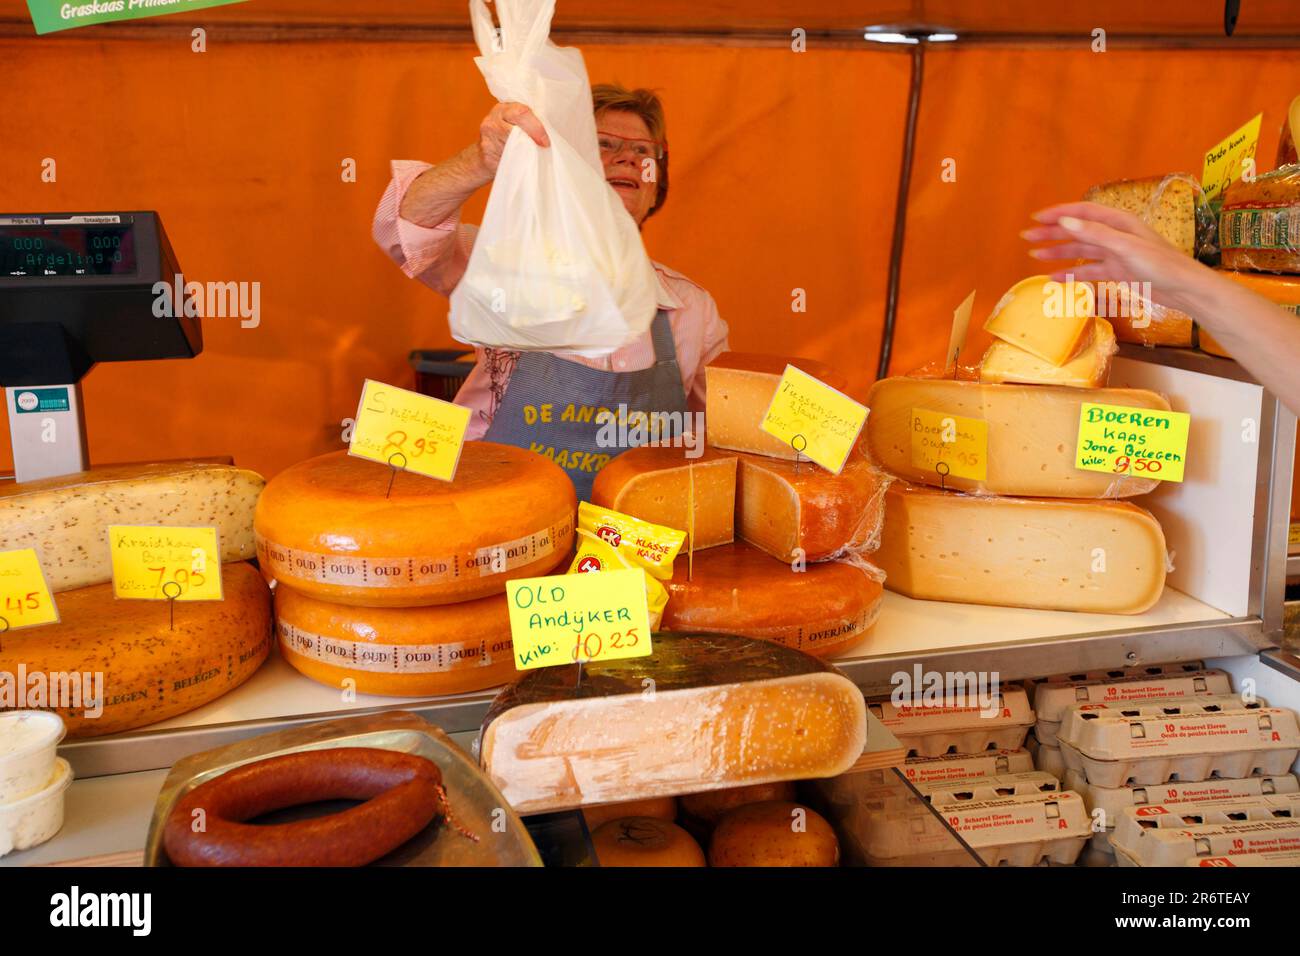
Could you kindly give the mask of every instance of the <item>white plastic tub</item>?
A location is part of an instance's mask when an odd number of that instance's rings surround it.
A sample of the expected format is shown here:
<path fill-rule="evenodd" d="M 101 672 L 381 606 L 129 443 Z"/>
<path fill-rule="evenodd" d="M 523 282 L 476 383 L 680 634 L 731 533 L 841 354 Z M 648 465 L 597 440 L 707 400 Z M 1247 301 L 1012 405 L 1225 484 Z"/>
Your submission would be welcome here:
<path fill-rule="evenodd" d="M 66 732 L 63 720 L 56 713 L 36 710 L 21 710 L 0 713 L 0 807 L 20 801 L 46 787 L 54 773 L 57 746 Z"/>
<path fill-rule="evenodd" d="M 63 826 L 65 793 L 72 780 L 71 768 L 67 761 L 56 757 L 53 772 L 45 787 L 20 800 L 0 807 L 0 857 L 14 850 L 24 850 L 49 841 Z"/>

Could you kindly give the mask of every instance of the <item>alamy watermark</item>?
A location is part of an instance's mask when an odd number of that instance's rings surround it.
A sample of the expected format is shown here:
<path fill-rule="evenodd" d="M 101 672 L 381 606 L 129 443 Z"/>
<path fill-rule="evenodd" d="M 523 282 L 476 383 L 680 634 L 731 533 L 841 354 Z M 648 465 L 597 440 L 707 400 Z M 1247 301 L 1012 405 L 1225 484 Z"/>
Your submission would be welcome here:
<path fill-rule="evenodd" d="M 0 711 L 16 709 L 56 709 L 80 711 L 86 719 L 97 719 L 102 715 L 105 701 L 103 672 L 49 672 L 37 670 L 29 671 L 24 663 L 20 663 L 16 672 L 0 670 Z"/>
<path fill-rule="evenodd" d="M 260 323 L 260 282 L 185 282 L 182 274 L 176 274 L 172 283 L 161 281 L 154 283 L 151 290 L 154 296 L 153 315 L 160 318 L 168 317 L 240 318 L 241 328 L 256 328 Z"/>
<path fill-rule="evenodd" d="M 890 699 L 897 708 L 950 708 L 978 710 L 982 718 L 993 718 L 999 716 L 1001 709 L 1000 672 L 949 672 L 927 671 L 917 662 L 910 673 L 905 671 L 895 672 L 891 678 L 892 689 Z"/>

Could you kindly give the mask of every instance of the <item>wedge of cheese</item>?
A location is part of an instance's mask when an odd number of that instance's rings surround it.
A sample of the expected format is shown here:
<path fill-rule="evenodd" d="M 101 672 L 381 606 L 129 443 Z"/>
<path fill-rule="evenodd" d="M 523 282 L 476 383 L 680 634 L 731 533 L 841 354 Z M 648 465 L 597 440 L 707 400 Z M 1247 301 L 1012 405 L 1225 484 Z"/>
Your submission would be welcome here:
<path fill-rule="evenodd" d="M 883 493 L 891 479 L 872 465 L 860 444 L 850 455 L 838 476 L 811 462 L 795 463 L 746 454 L 738 455 L 737 513 L 740 538 L 780 561 L 789 563 L 799 558 L 813 562 L 869 552 L 877 545 L 883 512 Z"/>
<path fill-rule="evenodd" d="M 834 776 L 848 770 L 861 755 L 866 741 L 866 709 L 860 689 L 835 669 L 806 654 L 768 642 L 730 635 L 656 634 L 652 656 L 586 664 L 580 681 L 576 665 L 530 670 L 497 696 L 483 722 L 479 747 L 483 769 L 515 810 L 525 815 L 599 804 L 777 781 Z"/>
<path fill-rule="evenodd" d="M 1188 256 L 1194 255 L 1196 246 L 1196 188 L 1194 179 L 1189 174 L 1173 174 L 1133 180 L 1119 180 L 1092 187 L 1084 194 L 1084 200 L 1123 210 L 1139 217 L 1159 235 Z"/>
<path fill-rule="evenodd" d="M 736 474 L 736 455 L 705 448 L 699 457 L 687 458 L 687 449 L 661 446 L 644 446 L 631 449 L 616 457 L 597 474 L 592 489 L 592 503 L 663 526 L 686 532 L 689 540 L 693 530 L 695 549 L 704 549 L 734 541 Z"/>
<path fill-rule="evenodd" d="M 667 582 L 669 598 L 660 627 L 667 631 L 734 634 L 771 641 L 821 657 L 842 653 L 866 640 L 878 617 L 883 594 L 879 576 L 862 561 L 830 561 L 808 564 L 800 571 L 745 544 L 737 543 L 696 554 L 689 574 L 687 557 L 678 556 L 672 581 Z"/>
<path fill-rule="evenodd" d="M 950 602 L 1135 615 L 1153 606 L 1162 595 L 1166 572 L 1165 536 L 1151 513 L 1125 502 L 975 497 L 897 483 L 886 494 L 886 514 L 881 546 L 872 559 L 886 574 L 886 588 L 912 598 Z"/>
<path fill-rule="evenodd" d="M 222 565 L 224 600 L 177 603 L 171 610 L 166 601 L 117 600 L 109 583 L 64 592 L 56 598 L 61 617 L 60 623 L 9 632 L 0 637 L 0 711 L 11 707 L 56 710 L 65 721 L 70 737 L 90 737 L 136 729 L 192 710 L 227 693 L 247 680 L 267 658 L 271 639 L 271 597 L 267 585 L 252 564 L 241 562 Z M 14 697 L 21 684 L 25 699 Z"/>
<path fill-rule="evenodd" d="M 216 526 L 223 561 L 247 560 L 254 556 L 253 515 L 265 481 L 259 474 L 227 465 L 193 462 L 111 466 L 35 482 L 0 484 L 0 551 L 34 547 L 51 590 L 58 592 L 111 581 L 112 577 L 107 528 L 112 525 Z"/>
<path fill-rule="evenodd" d="M 1168 400 L 1148 390 L 1111 388 L 1083 390 L 1071 387 L 980 383 L 954 380 L 895 377 L 875 382 L 868 399 L 871 411 L 866 424 L 867 446 L 872 459 L 886 471 L 911 481 L 976 493 L 1046 497 L 1117 498 L 1143 494 L 1155 489 L 1155 479 L 1082 470 L 1075 468 L 1081 403 L 1089 402 L 1169 411 Z M 943 415 L 980 419 L 987 423 L 987 476 L 982 480 L 951 474 L 942 477 L 922 456 L 914 457 L 913 432 L 922 427 L 915 414 L 918 409 Z"/>
<path fill-rule="evenodd" d="M 980 381 L 987 383 L 1051 384 L 1084 388 L 1104 387 L 1108 381 L 1112 357 L 1117 351 L 1115 332 L 1110 323 L 1100 318 L 1094 318 L 1091 341 L 1080 353 L 1059 367 L 1004 341 L 995 341 L 984 354 L 980 367 Z"/>
<path fill-rule="evenodd" d="M 1220 274 L 1235 281 L 1293 313 L 1300 315 L 1300 277 L 1223 270 Z M 1231 357 L 1226 349 L 1202 328 L 1199 332 L 1199 344 L 1201 349 L 1207 353 L 1223 357 Z"/>
<path fill-rule="evenodd" d="M 1045 276 L 1033 276 L 1020 281 L 1002 297 L 985 323 L 984 328 L 997 338 L 1056 367 L 1062 366 L 1085 348 L 1092 335 L 1095 304 L 1093 288 L 1086 283 L 1056 282 Z"/>
<path fill-rule="evenodd" d="M 793 460 L 799 456 L 792 447 L 764 431 L 760 427 L 787 364 L 792 365 L 836 389 L 842 390 L 847 383 L 840 375 L 824 364 L 810 359 L 751 353 L 727 352 L 715 359 L 705 369 L 707 391 L 706 418 L 707 441 L 710 446 Z"/>

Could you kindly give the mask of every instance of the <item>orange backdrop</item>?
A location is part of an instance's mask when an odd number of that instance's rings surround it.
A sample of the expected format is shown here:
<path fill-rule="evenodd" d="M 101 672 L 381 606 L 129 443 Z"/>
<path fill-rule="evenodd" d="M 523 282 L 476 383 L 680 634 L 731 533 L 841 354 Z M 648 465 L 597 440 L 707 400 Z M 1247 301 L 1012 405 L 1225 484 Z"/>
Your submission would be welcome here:
<path fill-rule="evenodd" d="M 206 352 L 195 361 L 97 367 L 84 382 L 93 461 L 228 453 L 264 474 L 339 445 L 340 421 L 353 412 L 363 377 L 409 384 L 408 350 L 449 346 L 445 301 L 402 275 L 369 240 L 370 219 L 393 158 L 439 159 L 468 144 L 491 101 L 466 44 L 420 42 L 235 42 L 213 30 L 206 54 L 191 53 L 186 31 L 152 39 L 0 38 L 9 89 L 0 116 L 0 210 L 159 209 L 189 279 L 262 283 L 262 325 L 243 330 L 234 318 L 205 322 Z M 802 354 L 838 365 L 860 397 L 875 376 L 910 63 L 902 49 L 819 48 L 814 37 L 803 55 L 781 47 L 636 42 L 583 45 L 591 77 L 657 88 L 666 102 L 673 159 L 673 193 L 644 233 L 650 253 L 711 290 L 731 328 L 733 348 Z M 1295 93 L 1294 51 L 1123 50 L 1096 54 L 1079 47 L 932 46 L 927 57 L 892 371 L 902 372 L 940 355 L 953 307 L 975 287 L 977 323 L 1006 288 L 1035 269 L 1017 236 L 1033 208 L 1077 197 L 1093 182 L 1181 169 L 1198 172 L 1203 151 L 1261 109 L 1266 114 L 1260 157 L 1272 159 L 1283 108 Z M 57 161 L 57 183 L 40 181 L 44 158 Z M 789 310 L 794 289 L 807 291 L 808 312 Z M 342 182 L 341 163 L 356 159 L 357 182 Z M 941 181 L 942 162 L 956 161 L 957 182 Z M 482 195 L 466 212 L 472 221 L 482 209 Z"/>

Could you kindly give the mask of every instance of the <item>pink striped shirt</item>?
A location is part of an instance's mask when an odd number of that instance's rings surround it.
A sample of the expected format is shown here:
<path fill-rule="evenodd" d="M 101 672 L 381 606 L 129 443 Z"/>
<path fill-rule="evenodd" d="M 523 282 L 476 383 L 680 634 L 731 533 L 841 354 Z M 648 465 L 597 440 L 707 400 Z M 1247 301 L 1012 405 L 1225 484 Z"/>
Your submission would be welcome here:
<path fill-rule="evenodd" d="M 431 164 L 399 160 L 392 163 L 393 177 L 378 205 L 373 224 L 373 239 L 407 276 L 417 279 L 444 295 L 450 295 L 465 271 L 478 227 L 460 223 L 458 213 L 434 227 L 423 227 L 400 217 L 399 211 L 407 189 Z M 659 282 L 659 304 L 668 314 L 690 409 L 703 411 L 705 390 L 704 365 L 728 348 L 728 327 L 710 294 L 678 272 L 654 262 Z M 514 368 L 519 353 L 505 350 L 478 348 L 476 364 L 456 397 L 457 403 L 475 410 L 466 435 L 470 439 L 481 439 L 490 424 Z M 629 345 L 603 357 L 594 359 L 558 352 L 560 357 L 597 369 L 616 372 L 644 370 L 654 363 L 653 345 L 649 331 Z"/>

